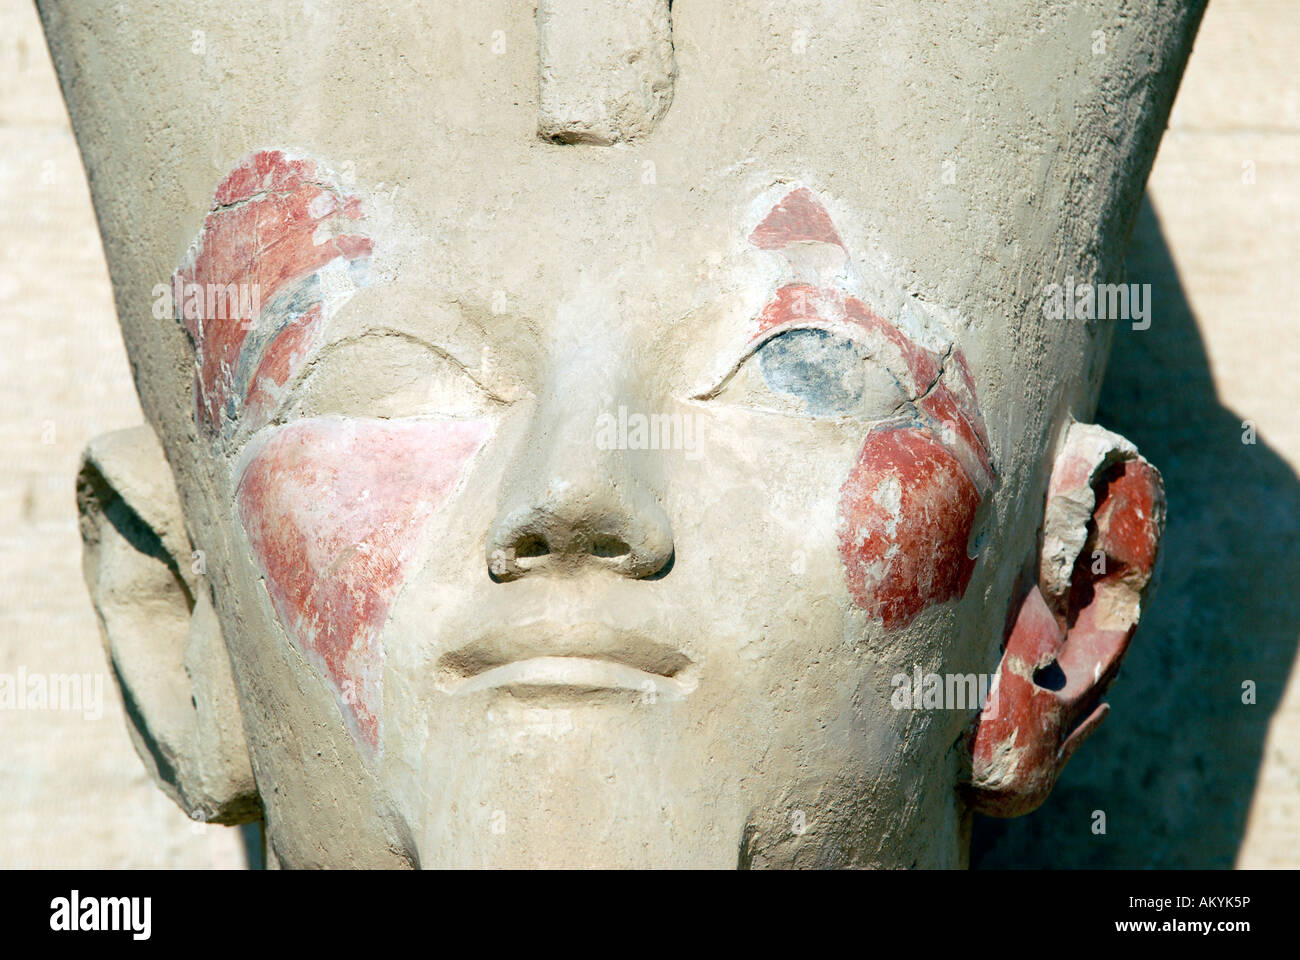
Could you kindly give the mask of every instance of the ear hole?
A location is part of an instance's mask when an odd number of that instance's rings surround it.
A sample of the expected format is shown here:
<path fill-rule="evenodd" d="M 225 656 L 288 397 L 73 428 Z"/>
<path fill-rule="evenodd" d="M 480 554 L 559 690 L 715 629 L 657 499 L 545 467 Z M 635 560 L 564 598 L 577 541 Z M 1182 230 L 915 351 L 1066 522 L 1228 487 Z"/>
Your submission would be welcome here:
<path fill-rule="evenodd" d="M 615 536 L 602 535 L 596 537 L 592 545 L 592 553 L 598 557 L 613 558 L 625 556 L 631 552 L 628 544 Z"/>
<path fill-rule="evenodd" d="M 1065 687 L 1067 679 L 1058 662 L 1054 659 L 1048 664 L 1036 669 L 1032 676 L 1033 683 L 1041 688 L 1052 691 L 1059 691 Z"/>
<path fill-rule="evenodd" d="M 521 539 L 516 546 L 515 551 L 516 558 L 534 558 L 544 556 L 550 553 L 549 545 L 541 536 L 530 535 Z"/>

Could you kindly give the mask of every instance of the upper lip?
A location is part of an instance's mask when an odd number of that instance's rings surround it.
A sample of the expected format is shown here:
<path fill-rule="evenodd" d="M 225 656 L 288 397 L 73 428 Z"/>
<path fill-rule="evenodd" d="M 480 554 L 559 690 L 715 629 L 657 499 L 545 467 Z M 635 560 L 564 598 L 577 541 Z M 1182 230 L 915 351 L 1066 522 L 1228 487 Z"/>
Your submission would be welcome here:
<path fill-rule="evenodd" d="M 447 692 L 466 693 L 495 687 L 534 686 L 655 691 L 672 699 L 689 693 L 695 686 L 691 659 L 673 645 L 661 643 L 637 632 L 615 629 L 599 623 L 560 623 L 539 621 L 515 625 L 511 630 L 488 632 L 442 656 L 438 662 L 439 686 Z"/>

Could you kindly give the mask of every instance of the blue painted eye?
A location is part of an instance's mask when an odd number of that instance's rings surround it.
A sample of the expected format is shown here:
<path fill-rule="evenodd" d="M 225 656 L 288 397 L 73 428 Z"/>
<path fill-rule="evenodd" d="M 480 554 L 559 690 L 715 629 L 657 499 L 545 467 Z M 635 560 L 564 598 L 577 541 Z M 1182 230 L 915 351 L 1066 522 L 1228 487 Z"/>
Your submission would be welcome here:
<path fill-rule="evenodd" d="M 863 345 L 846 337 L 822 329 L 794 329 L 775 336 L 762 345 L 757 352 L 763 378 L 770 390 L 799 401 L 806 413 L 816 416 L 850 415 L 863 406 L 866 388 L 865 367 L 871 355 Z"/>
<path fill-rule="evenodd" d="M 710 395 L 722 401 L 772 413 L 811 418 L 848 418 L 878 422 L 900 415 L 910 399 L 890 371 L 888 344 L 876 343 L 823 328 L 803 327 L 783 330 L 764 341 L 746 357 Z"/>

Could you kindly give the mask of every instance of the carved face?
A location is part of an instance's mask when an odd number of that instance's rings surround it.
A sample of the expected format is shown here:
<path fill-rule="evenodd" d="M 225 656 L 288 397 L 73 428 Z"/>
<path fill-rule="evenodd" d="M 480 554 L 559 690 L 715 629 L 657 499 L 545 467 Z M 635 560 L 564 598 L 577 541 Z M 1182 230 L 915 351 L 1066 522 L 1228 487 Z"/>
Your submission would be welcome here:
<path fill-rule="evenodd" d="M 1127 644 L 1150 567 L 1132 545 L 1154 542 L 1159 492 L 1137 497 L 1108 471 L 1137 455 L 1110 436 L 1076 431 L 1085 469 L 1045 500 L 1072 421 L 1095 410 L 1110 328 L 1042 310 L 1044 285 L 1105 277 L 1116 268 L 1199 8 L 1166 3 L 1108 29 L 1103 59 L 1064 10 L 1027 42 L 1015 25 L 1045 16 L 1025 3 L 996 18 L 954 18 L 938 5 L 621 2 L 600 7 L 563 2 L 386 5 L 381 16 L 328 0 L 297 17 L 263 4 L 206 20 L 204 52 L 161 72 L 153 48 L 192 31 L 188 11 L 152 10 L 149 31 L 104 29 L 69 0 L 42 0 L 42 12 L 85 160 L 142 408 L 162 448 L 112 441 L 89 453 L 82 505 L 91 591 L 116 604 L 123 594 L 97 538 L 115 529 L 100 491 L 130 485 L 153 517 L 170 471 L 196 559 L 183 654 L 155 709 L 133 717 L 150 770 L 183 801 L 249 814 L 255 782 L 274 855 L 285 865 L 957 866 L 964 862 L 969 808 L 1022 813 L 1047 794 L 1068 751 L 1102 714 L 1098 701 Z M 975 705 L 936 709 L 896 695 L 898 677 L 989 674 L 1015 695 L 964 745 Z M 132 635 L 109 649 L 147 651 L 132 676 L 153 676 L 162 658 Z M 173 271 L 178 324 L 149 295 Z M 1075 561 L 1093 545 L 1120 565 L 1108 573 Z M 184 554 L 174 510 L 159 541 Z M 1106 530 L 1133 532 L 1108 554 Z M 195 754 L 165 771 L 157 756 Z M 1137 88 L 1100 79 L 1148 76 Z"/>
<path fill-rule="evenodd" d="M 202 232 L 176 276 L 177 309 L 195 347 L 198 442 L 209 449 L 232 556 L 218 605 L 239 607 L 235 661 L 277 656 L 309 693 L 279 690 L 275 697 L 314 697 L 321 724 L 252 746 L 260 770 L 273 772 L 305 753 L 354 753 L 368 773 L 375 817 L 409 859 L 428 865 L 569 863 L 953 865 L 959 858 L 950 746 L 971 713 L 914 715 L 891 706 L 891 677 L 972 649 L 955 616 L 972 583 L 977 518 L 996 481 L 976 383 L 960 346 L 934 313 L 881 282 L 843 237 L 827 203 L 809 188 L 778 179 L 729 178 L 691 196 L 662 191 L 577 224 L 542 209 L 520 213 L 557 227 L 545 241 L 570 252 L 529 266 L 529 237 L 501 222 L 440 224 L 404 245 L 400 203 L 377 228 L 361 185 L 353 195 L 321 162 L 263 150 L 220 182 Z M 267 803 L 273 843 L 292 862 L 314 828 L 308 815 L 280 815 Z M 917 838 L 932 823 L 946 823 L 952 844 Z M 259 679 L 245 665 L 244 696 L 258 696 Z M 601 188 L 574 178 L 577 195 Z"/>

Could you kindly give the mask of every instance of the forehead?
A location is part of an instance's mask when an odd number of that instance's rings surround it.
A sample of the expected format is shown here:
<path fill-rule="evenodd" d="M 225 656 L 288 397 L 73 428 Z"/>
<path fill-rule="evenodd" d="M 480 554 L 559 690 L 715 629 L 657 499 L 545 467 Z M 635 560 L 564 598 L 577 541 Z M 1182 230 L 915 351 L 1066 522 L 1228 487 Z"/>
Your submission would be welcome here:
<path fill-rule="evenodd" d="M 80 123 L 118 131 L 82 144 L 114 270 L 129 346 L 148 379 L 170 378 L 183 344 L 172 335 L 162 356 L 148 294 L 196 235 L 217 179 L 251 149 L 284 144 L 354 171 L 358 185 L 392 198 L 401 230 L 373 232 L 380 242 L 402 241 L 411 262 L 442 285 L 541 295 L 574 265 L 684 273 L 740 232 L 727 229 L 734 182 L 794 175 L 836 201 L 836 226 L 855 256 L 870 255 L 858 240 L 868 227 L 918 292 L 976 319 L 963 339 L 995 340 L 994 333 L 1042 322 L 1019 308 L 1042 286 L 1031 265 L 1047 255 L 1059 260 L 1063 224 L 1079 223 L 1077 179 L 1053 149 L 1076 136 L 1081 98 L 1096 99 L 1100 87 L 1078 84 L 1096 65 L 1067 8 L 1050 13 L 1044 29 L 1010 36 L 999 16 L 954 18 L 945 7 L 921 0 L 886 7 L 814 0 L 775 5 L 763 0 L 673 5 L 673 41 L 678 69 L 672 108 L 651 137 L 627 148 L 560 147 L 537 139 L 537 35 L 534 5 L 498 0 L 455 5 L 409 5 L 377 13 L 336 0 L 317 0 L 302 16 L 255 4 L 238 17 L 212 18 L 189 0 L 149 14 L 153 39 L 189 35 L 196 21 L 206 31 L 206 54 L 183 57 L 168 71 L 138 71 L 130 54 L 143 41 L 134 29 L 78 30 L 61 47 L 61 62 L 95 64 L 117 96 L 75 104 Z M 152 419 L 165 419 L 178 402 L 170 386 L 157 401 L 146 397 Z M 1078 368 L 1079 349 L 1057 351 L 1061 368 Z M 534 261 L 542 246 L 555 251 L 556 270 Z M 1042 82 L 1042 63 L 1054 64 L 1056 81 Z M 857 229 L 840 217 L 846 208 L 862 217 Z M 110 19 L 133 22 L 128 2 Z M 1068 330 L 1073 341 L 1092 347 L 1084 331 Z M 392 97 L 395 82 L 411 90 L 411 97 Z M 1016 341 L 1030 346 L 1048 341 L 1030 335 Z M 1005 349 L 988 360 L 1005 367 Z"/>
<path fill-rule="evenodd" d="M 766 187 L 760 176 L 739 171 L 714 175 L 701 182 L 681 182 L 660 172 L 653 159 L 630 152 L 569 147 L 517 148 L 509 158 L 510 144 L 484 144 L 485 153 L 495 154 L 498 176 L 415 173 L 394 198 L 394 228 L 420 240 L 425 254 L 449 258 L 448 283 L 476 283 L 512 275 L 545 292 L 582 272 L 591 276 L 640 275 L 643 282 L 690 280 L 700 272 L 700 263 L 733 256 L 742 249 L 750 201 Z"/>
<path fill-rule="evenodd" d="M 723 315 L 753 319 L 779 284 L 794 281 L 843 284 L 913 336 L 930 325 L 935 336 L 920 339 L 937 348 L 951 339 L 939 309 L 922 310 L 879 254 L 873 220 L 853 198 L 825 188 L 823 182 L 836 180 L 802 164 L 797 173 L 746 162 L 686 179 L 673 170 L 663 171 L 648 152 L 550 146 L 540 148 L 500 142 L 489 150 L 502 176 L 486 177 L 462 167 L 445 175 L 421 167 L 393 192 L 372 188 L 368 207 L 381 211 L 374 224 L 376 273 L 422 288 L 431 303 L 452 304 L 460 311 L 491 313 L 494 328 L 521 322 L 534 331 L 576 326 L 576 331 L 593 339 L 617 326 L 628 334 L 645 327 L 653 336 Z M 365 170 L 356 170 L 357 190 L 365 194 Z M 367 299 L 386 296 L 377 288 Z"/>
<path fill-rule="evenodd" d="M 403 63 L 340 61 L 344 85 L 318 73 L 274 81 L 257 66 L 233 87 L 272 88 L 236 132 L 212 117 L 229 168 L 231 152 L 286 144 L 350 173 L 349 187 L 365 199 L 377 267 L 423 291 L 431 319 L 421 319 L 417 301 L 411 321 L 428 324 L 443 305 L 480 314 L 488 328 L 510 337 L 557 331 L 570 318 L 601 314 L 587 328 L 661 337 L 666 330 L 700 332 L 696 317 L 744 291 L 770 290 L 776 255 L 745 243 L 760 214 L 753 204 L 785 180 L 817 190 L 855 263 L 882 263 L 882 250 L 931 304 L 970 299 L 961 278 L 978 262 L 982 234 L 1001 223 L 995 216 L 969 221 L 954 202 L 975 197 L 997 205 L 1015 191 L 975 189 L 985 167 L 961 168 L 961 188 L 945 187 L 937 159 L 951 155 L 951 144 L 934 143 L 936 103 L 945 123 L 951 98 L 931 95 L 951 75 L 863 54 L 862 37 L 892 37 L 890 16 L 813 2 L 753 17 L 748 5 L 679 5 L 672 14 L 679 72 L 671 111 L 645 141 L 606 148 L 545 143 L 537 137 L 535 25 L 529 9 L 488 2 L 432 29 L 384 19 L 336 24 L 339 38 L 382 34 Z M 395 68 L 430 63 L 426 96 L 397 112 L 386 90 Z M 505 32 L 504 54 L 480 44 L 469 57 L 460 45 L 480 28 Z M 351 313 L 370 301 L 382 312 L 395 297 L 388 286 L 376 285 L 345 310 Z M 730 308 L 753 315 L 763 303 L 746 301 Z M 977 367 L 984 351 L 961 335 Z M 993 328 L 986 311 L 974 337 Z M 888 305 L 875 304 L 886 319 L 896 319 Z M 314 112 L 299 109 L 304 95 L 316 106 Z M 182 236 L 193 238 L 192 212 Z"/>

